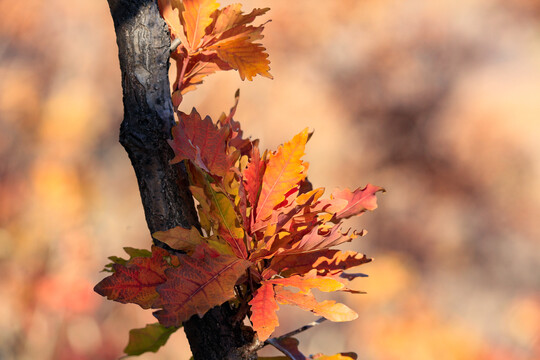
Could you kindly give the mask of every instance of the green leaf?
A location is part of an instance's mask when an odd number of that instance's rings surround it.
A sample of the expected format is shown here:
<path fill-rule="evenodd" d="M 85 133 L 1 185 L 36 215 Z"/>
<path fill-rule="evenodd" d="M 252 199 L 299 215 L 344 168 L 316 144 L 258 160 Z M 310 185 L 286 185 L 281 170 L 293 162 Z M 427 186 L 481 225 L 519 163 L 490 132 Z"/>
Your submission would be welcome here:
<path fill-rule="evenodd" d="M 180 327 L 165 327 L 158 323 L 149 324 L 144 328 L 134 329 L 130 330 L 128 344 L 124 350 L 124 353 L 129 356 L 133 356 L 142 354 L 146 352 L 157 352 L 158 349 L 166 343 L 170 335 L 176 331 Z"/>

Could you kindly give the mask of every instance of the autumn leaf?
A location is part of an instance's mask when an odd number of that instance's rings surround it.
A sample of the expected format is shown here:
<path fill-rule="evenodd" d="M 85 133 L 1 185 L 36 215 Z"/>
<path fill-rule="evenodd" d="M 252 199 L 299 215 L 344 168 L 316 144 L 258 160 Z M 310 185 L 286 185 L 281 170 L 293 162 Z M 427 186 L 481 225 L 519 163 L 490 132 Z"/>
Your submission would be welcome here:
<path fill-rule="evenodd" d="M 276 302 L 274 295 L 273 285 L 264 281 L 262 286 L 257 290 L 253 298 L 249 303 L 251 307 L 252 314 L 250 318 L 254 329 L 257 333 L 259 341 L 263 342 L 270 337 L 274 330 L 279 324 L 276 312 L 279 308 Z"/>
<path fill-rule="evenodd" d="M 185 255 L 179 255 L 180 263 L 178 267 L 169 269 L 165 272 L 167 281 L 156 288 L 162 299 L 163 309 L 155 312 L 154 315 L 164 327 L 178 326 L 184 321 L 188 320 L 192 315 L 197 314 L 201 317 L 214 306 L 220 305 L 234 296 L 234 286 L 239 278 L 252 263 L 246 260 L 236 258 L 235 256 L 221 255 L 214 257 L 210 253 L 205 253 L 203 258 L 198 259 Z"/>
<path fill-rule="evenodd" d="M 212 16 L 216 19 L 212 31 L 213 34 L 219 35 L 227 31 L 253 22 L 256 17 L 263 15 L 270 10 L 269 8 L 257 9 L 252 10 L 252 12 L 248 14 L 243 14 L 241 4 L 233 4 L 228 6 L 227 6 L 221 10 L 219 10 Z"/>
<path fill-rule="evenodd" d="M 342 205 L 335 207 L 330 206 L 327 211 L 335 213 L 336 220 L 340 220 L 361 214 L 367 210 L 373 210 L 377 208 L 377 200 L 375 194 L 380 191 L 385 192 L 383 188 L 369 184 L 363 188 L 359 188 L 353 192 L 348 189 L 340 190 L 335 190 L 330 197 L 334 204 L 338 203 Z"/>
<path fill-rule="evenodd" d="M 195 247 L 205 242 L 205 239 L 201 235 L 198 230 L 194 227 L 190 229 L 186 229 L 180 226 L 171 229 L 166 231 L 161 231 L 155 232 L 152 236 L 156 239 L 161 241 L 165 243 L 174 249 L 188 252 L 189 253 L 194 251 Z"/>
<path fill-rule="evenodd" d="M 218 129 L 209 117 L 202 119 L 197 111 L 193 109 L 191 114 L 179 113 L 180 123 L 172 129 L 173 140 L 167 140 L 174 151 L 175 156 L 171 162 L 173 164 L 185 159 L 189 160 L 202 169 L 212 174 L 223 176 L 231 166 L 231 160 L 227 157 L 226 150 L 226 140 L 228 136 L 228 128 Z"/>
<path fill-rule="evenodd" d="M 210 186 L 209 191 L 211 194 L 213 214 L 218 220 L 218 233 L 231 247 L 231 248 L 237 257 L 247 259 L 247 252 L 244 240 L 244 231 L 242 228 L 233 204 L 225 194 L 214 191 Z"/>
<path fill-rule="evenodd" d="M 253 43 L 253 34 L 240 37 L 237 36 L 227 40 L 222 40 L 215 44 L 207 48 L 210 50 L 215 50 L 219 57 L 233 68 L 239 71 L 239 74 L 242 80 L 246 79 L 250 81 L 258 74 L 271 79 L 273 78 L 269 71 L 270 69 L 268 57 L 265 47 L 258 43 Z"/>
<path fill-rule="evenodd" d="M 265 157 L 261 158 L 260 153 L 258 147 L 253 147 L 251 154 L 251 158 L 249 163 L 247 167 L 243 173 L 243 181 L 246 191 L 247 198 L 250 203 L 253 207 L 257 207 L 257 202 L 259 195 L 259 191 L 261 187 L 266 165 L 264 158 Z"/>
<path fill-rule="evenodd" d="M 125 354 L 129 356 L 136 356 L 148 352 L 155 352 L 166 343 L 171 334 L 177 331 L 179 327 L 165 327 L 158 323 L 145 325 L 145 328 L 134 329 L 130 330 L 128 343 L 124 351 Z"/>
<path fill-rule="evenodd" d="M 319 276 L 328 273 L 333 273 L 344 270 L 370 262 L 372 259 L 366 257 L 366 255 L 351 251 L 344 251 L 325 249 L 307 253 L 288 255 L 278 255 L 273 257 L 270 264 L 263 274 L 263 278 L 268 278 L 274 275 L 279 274 L 286 277 L 291 275 L 300 274 L 305 274 L 313 269 L 317 269 Z"/>
<path fill-rule="evenodd" d="M 318 276 L 316 271 L 318 270 L 314 269 L 304 275 L 295 275 L 285 278 L 275 278 L 267 281 L 276 285 L 297 287 L 301 292 L 306 293 L 312 289 L 316 288 L 324 292 L 331 292 L 342 289 L 344 287 L 343 283 L 335 279 L 323 276 Z"/>
<path fill-rule="evenodd" d="M 180 22 L 179 15 L 178 11 L 183 11 L 183 6 L 181 0 L 158 0 L 158 5 L 161 15 L 164 19 L 168 26 L 172 38 L 179 38 L 183 30 Z"/>
<path fill-rule="evenodd" d="M 358 314 L 344 304 L 338 303 L 332 300 L 327 300 L 320 302 L 317 301 L 311 291 L 305 292 L 297 292 L 295 293 L 283 288 L 282 286 L 276 286 L 275 291 L 275 298 L 279 304 L 286 305 L 292 305 L 297 306 L 305 310 L 310 311 L 317 315 L 322 316 L 331 321 L 338 322 L 342 322 L 354 320 L 358 317 Z"/>
<path fill-rule="evenodd" d="M 285 199 L 286 194 L 292 189 L 296 187 L 300 181 L 304 179 L 307 166 L 301 159 L 304 154 L 305 145 L 308 138 L 308 128 L 297 135 L 290 141 L 281 146 L 275 154 L 270 154 L 264 174 L 257 207 L 257 221 L 262 221 L 270 217 L 275 206 L 281 204 Z"/>
<path fill-rule="evenodd" d="M 166 281 L 165 270 L 170 266 L 164 258 L 170 254 L 165 250 L 154 246 L 152 246 L 152 257 L 136 257 L 127 261 L 125 265 L 115 264 L 112 267 L 114 273 L 97 284 L 93 289 L 100 295 L 105 296 L 109 299 L 123 303 L 134 303 L 139 305 L 145 309 L 159 306 L 159 295 L 155 288 Z"/>
<path fill-rule="evenodd" d="M 215 0 L 183 0 L 184 11 L 182 11 L 180 20 L 182 23 L 187 40 L 191 50 L 197 50 L 206 31 L 206 29 L 213 21 L 212 14 L 218 9 L 219 5 Z"/>

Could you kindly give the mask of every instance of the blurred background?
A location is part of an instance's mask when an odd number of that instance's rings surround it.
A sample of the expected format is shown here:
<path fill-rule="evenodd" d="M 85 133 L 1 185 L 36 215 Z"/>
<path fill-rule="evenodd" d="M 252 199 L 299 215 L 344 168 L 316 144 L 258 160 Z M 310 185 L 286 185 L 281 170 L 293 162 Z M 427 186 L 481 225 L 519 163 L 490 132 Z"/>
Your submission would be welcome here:
<path fill-rule="evenodd" d="M 273 79 L 257 78 L 252 82 L 241 82 L 236 72 L 213 74 L 197 91 L 187 94 L 180 108 L 187 111 L 193 107 L 215 118 L 233 104 L 235 89 L 242 89 L 236 119 L 242 122 L 246 133 L 261 139 L 262 147 L 273 149 L 306 127 L 316 130 L 307 151 L 312 183 L 326 188 L 363 186 L 368 182 L 385 187 L 388 192 L 379 197 L 379 209 L 347 225 L 369 229 L 369 234 L 349 246 L 376 259 L 361 269 L 371 277 L 355 280 L 351 287 L 367 291 L 367 295 L 346 295 L 338 298 L 360 313 L 359 319 L 350 323 L 324 324 L 299 336 L 305 353 L 355 351 L 365 360 L 437 359 L 528 360 L 540 359 L 540 10 L 540 0 L 422 0 L 244 1 L 246 8 L 271 6 L 264 44 L 269 49 Z M 19 2 L 0 0 L 0 329 L 0 360 L 53 359 L 118 359 L 127 342 L 128 330 L 156 321 L 149 311 L 104 300 L 91 289 L 105 274 L 99 272 L 110 255 L 122 255 L 124 246 L 148 248 L 150 243 L 134 175 L 127 156 L 117 141 L 123 111 L 115 34 L 106 1 L 30 0 Z M 159 353 L 140 358 L 188 360 L 191 354 L 184 334 L 179 330 Z M 282 308 L 279 335 L 315 319 L 311 315 Z"/>

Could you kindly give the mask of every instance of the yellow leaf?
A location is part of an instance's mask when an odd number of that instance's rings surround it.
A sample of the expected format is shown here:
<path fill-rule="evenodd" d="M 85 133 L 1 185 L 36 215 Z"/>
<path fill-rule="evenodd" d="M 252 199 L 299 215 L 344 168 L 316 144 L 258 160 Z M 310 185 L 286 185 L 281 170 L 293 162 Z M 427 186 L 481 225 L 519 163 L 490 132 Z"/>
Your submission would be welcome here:
<path fill-rule="evenodd" d="M 251 81 L 253 77 L 259 74 L 271 79 L 273 78 L 269 72 L 270 68 L 269 64 L 268 55 L 265 51 L 266 50 L 261 44 L 253 43 L 253 38 L 248 34 L 221 41 L 216 44 L 208 48 L 211 50 L 215 50 L 220 58 L 227 63 L 233 68 L 239 71 L 240 76 L 242 80 L 246 79 Z"/>

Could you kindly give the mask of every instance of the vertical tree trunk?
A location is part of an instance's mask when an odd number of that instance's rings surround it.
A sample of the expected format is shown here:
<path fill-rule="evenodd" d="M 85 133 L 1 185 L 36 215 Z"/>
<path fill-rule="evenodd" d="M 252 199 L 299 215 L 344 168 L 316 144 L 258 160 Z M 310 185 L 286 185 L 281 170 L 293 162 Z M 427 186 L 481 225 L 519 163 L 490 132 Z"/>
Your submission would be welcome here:
<path fill-rule="evenodd" d="M 150 232 L 169 229 L 178 226 L 189 228 L 198 225 L 197 216 L 187 182 L 186 170 L 180 165 L 168 165 L 173 153 L 166 141 L 171 137 L 171 131 L 174 121 L 168 76 L 170 39 L 166 25 L 160 16 L 155 0 L 108 0 L 116 32 L 122 78 L 124 111 L 124 117 L 120 131 L 120 141 L 126 150 L 132 163 L 138 182 L 146 219 Z M 195 360 L 254 359 L 258 358 L 252 352 L 253 332 L 234 320 L 236 314 L 228 305 L 228 303 L 210 310 L 203 318 L 192 317 L 184 326 Z"/>

